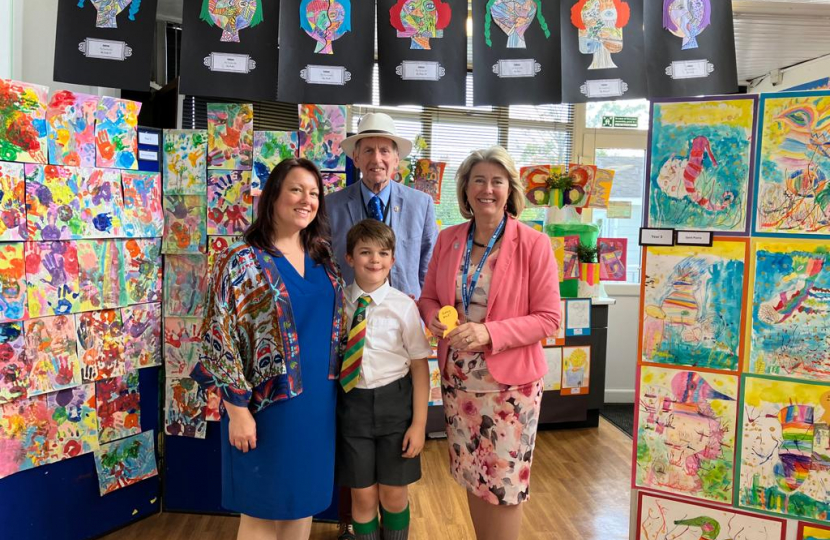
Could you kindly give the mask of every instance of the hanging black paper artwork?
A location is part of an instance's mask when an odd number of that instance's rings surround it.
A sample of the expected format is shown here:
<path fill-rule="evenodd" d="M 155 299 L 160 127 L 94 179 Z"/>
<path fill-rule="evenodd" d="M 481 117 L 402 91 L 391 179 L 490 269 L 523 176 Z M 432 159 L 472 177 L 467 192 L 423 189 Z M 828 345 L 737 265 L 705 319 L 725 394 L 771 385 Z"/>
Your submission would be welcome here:
<path fill-rule="evenodd" d="M 647 91 L 644 51 L 643 28 L 643 0 L 566 0 L 561 11 L 562 47 L 563 101 L 571 103 L 625 99 L 634 99 L 646 97 Z"/>
<path fill-rule="evenodd" d="M 280 101 L 295 103 L 340 104 L 371 103 L 371 84 L 374 39 L 374 2 L 363 0 L 281 0 L 280 5 L 280 35 L 278 95 Z"/>
<path fill-rule="evenodd" d="M 467 0 L 379 0 L 377 17 L 380 95 L 380 105 L 465 105 L 466 53 L 466 32 Z"/>
<path fill-rule="evenodd" d="M 473 49 L 474 105 L 548 104 L 561 102 L 560 63 L 560 33 L 557 26 L 560 2 L 556 0 L 474 0 L 473 5 Z"/>
<path fill-rule="evenodd" d="M 646 3 L 645 12 L 645 41 L 648 54 L 648 84 L 650 97 L 679 97 L 733 93 L 738 91 L 732 5 L 729 0 L 654 0 Z"/>
<path fill-rule="evenodd" d="M 180 94 L 247 100 L 275 101 L 277 97 L 279 6 L 278 0 L 184 0 Z"/>
<path fill-rule="evenodd" d="M 150 91 L 151 63 L 155 30 L 157 0 L 60 0 L 58 7 L 53 76 L 56 81 L 83 85 L 108 87 L 139 91 Z"/>

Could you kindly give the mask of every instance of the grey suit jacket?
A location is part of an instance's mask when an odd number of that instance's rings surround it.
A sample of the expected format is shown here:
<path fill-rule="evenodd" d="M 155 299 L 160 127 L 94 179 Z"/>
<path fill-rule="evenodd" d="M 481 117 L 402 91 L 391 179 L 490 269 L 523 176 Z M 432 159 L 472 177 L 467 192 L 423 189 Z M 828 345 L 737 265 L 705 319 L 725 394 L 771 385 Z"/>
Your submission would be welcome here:
<path fill-rule="evenodd" d="M 419 297 L 438 232 L 432 198 L 427 194 L 392 181 L 389 202 L 389 223 L 396 235 L 395 263 L 390 274 L 391 285 L 402 292 Z M 362 202 L 359 181 L 335 193 L 325 196 L 326 209 L 330 220 L 334 254 L 347 284 L 354 280 L 353 270 L 346 262 L 346 236 L 351 226 L 368 217 Z"/>

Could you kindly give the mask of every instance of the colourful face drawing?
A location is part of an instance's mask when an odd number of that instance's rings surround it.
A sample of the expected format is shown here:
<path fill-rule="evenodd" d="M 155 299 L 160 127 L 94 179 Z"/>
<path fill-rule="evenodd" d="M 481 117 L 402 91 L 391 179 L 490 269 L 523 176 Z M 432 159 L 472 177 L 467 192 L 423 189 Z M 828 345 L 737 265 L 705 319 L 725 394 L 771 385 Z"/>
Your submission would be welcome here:
<path fill-rule="evenodd" d="M 220 40 L 224 42 L 239 42 L 239 32 L 244 29 L 255 26 L 261 22 L 263 17 L 261 0 L 203 0 L 201 19 L 222 29 L 223 33 Z"/>
<path fill-rule="evenodd" d="M 302 0 L 300 7 L 300 25 L 306 33 L 318 42 L 314 53 L 325 54 L 333 54 L 332 42 L 338 39 L 350 30 L 350 0 Z"/>
<path fill-rule="evenodd" d="M 535 0 L 495 0 L 489 6 L 489 13 L 498 26 L 508 35 L 507 48 L 526 48 L 524 35 L 537 13 L 537 6 Z"/>
<path fill-rule="evenodd" d="M 430 50 L 429 38 L 443 38 L 443 30 L 449 24 L 451 17 L 451 10 L 449 5 L 439 0 L 399 0 L 390 10 L 390 22 L 397 30 L 397 38 L 411 38 L 411 49 L 417 49 Z"/>
<path fill-rule="evenodd" d="M 711 9 L 710 0 L 664 0 L 663 7 L 663 27 L 674 35 L 682 38 L 682 50 L 698 48 L 696 37 L 710 24 L 710 15 Z"/>
<path fill-rule="evenodd" d="M 629 4 L 621 0 L 581 0 L 571 8 L 571 22 L 578 30 L 580 52 L 584 54 L 593 54 L 593 60 L 588 69 L 607 69 L 616 67 L 610 55 L 623 50 L 623 37 L 622 28 L 628 23 L 630 15 Z"/>
<path fill-rule="evenodd" d="M 129 20 L 135 20 L 135 14 L 139 11 L 141 0 L 90 0 L 97 11 L 96 27 L 101 28 L 117 28 L 116 18 L 119 13 L 125 9 L 128 5 L 132 4 L 129 15 Z M 79 0 L 78 7 L 83 8 L 86 0 Z"/>

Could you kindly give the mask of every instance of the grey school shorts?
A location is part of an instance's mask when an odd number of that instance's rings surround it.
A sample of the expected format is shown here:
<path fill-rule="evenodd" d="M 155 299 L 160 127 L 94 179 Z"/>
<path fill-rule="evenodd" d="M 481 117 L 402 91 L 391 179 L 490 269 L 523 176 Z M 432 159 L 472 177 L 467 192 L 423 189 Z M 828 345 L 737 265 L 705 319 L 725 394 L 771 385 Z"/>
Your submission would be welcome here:
<path fill-rule="evenodd" d="M 399 380 L 375 389 L 365 389 L 355 388 L 347 393 L 339 389 L 337 413 L 338 428 L 336 462 L 336 477 L 339 485 L 351 488 L 367 488 L 377 483 L 392 486 L 406 486 L 421 478 L 420 455 L 414 458 L 404 458 L 402 448 L 404 436 L 412 421 L 412 383 L 409 375 Z"/>

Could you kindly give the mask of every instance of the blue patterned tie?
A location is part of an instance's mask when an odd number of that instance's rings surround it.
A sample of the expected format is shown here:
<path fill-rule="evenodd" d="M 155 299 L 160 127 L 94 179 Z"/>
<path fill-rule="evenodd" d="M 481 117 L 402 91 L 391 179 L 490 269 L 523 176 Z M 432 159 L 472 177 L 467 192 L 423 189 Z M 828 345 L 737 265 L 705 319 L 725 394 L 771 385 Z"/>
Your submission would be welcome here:
<path fill-rule="evenodd" d="M 379 197 L 376 195 L 370 199 L 368 206 L 370 218 L 375 219 L 379 221 L 383 221 L 382 203 Z"/>

